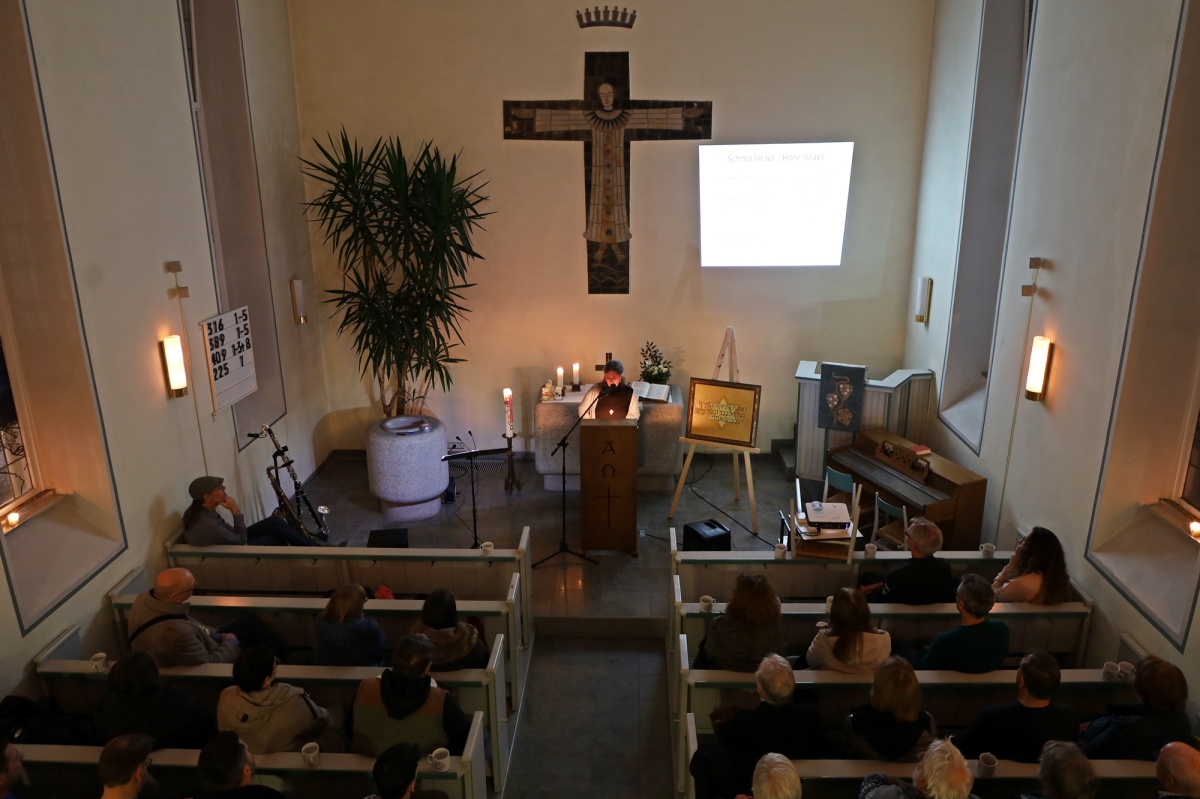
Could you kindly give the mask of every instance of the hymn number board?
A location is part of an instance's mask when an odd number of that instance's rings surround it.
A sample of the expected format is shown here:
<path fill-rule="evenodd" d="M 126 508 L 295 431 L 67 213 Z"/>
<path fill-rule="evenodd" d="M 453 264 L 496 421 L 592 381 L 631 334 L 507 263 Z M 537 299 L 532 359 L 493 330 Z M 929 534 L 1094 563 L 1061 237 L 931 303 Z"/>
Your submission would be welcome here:
<path fill-rule="evenodd" d="M 199 323 L 204 340 L 215 413 L 254 392 L 257 388 L 250 327 L 248 307 L 242 307 Z"/>

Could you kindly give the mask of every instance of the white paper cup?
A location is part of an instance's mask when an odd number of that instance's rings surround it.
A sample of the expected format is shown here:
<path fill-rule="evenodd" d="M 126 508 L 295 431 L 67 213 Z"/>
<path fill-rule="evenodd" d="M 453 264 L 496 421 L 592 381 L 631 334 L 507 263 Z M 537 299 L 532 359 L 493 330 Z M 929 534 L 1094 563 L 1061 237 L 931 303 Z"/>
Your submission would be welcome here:
<path fill-rule="evenodd" d="M 427 758 L 429 763 L 438 771 L 446 771 L 448 768 L 449 750 L 446 748 L 437 748 Z"/>
<path fill-rule="evenodd" d="M 984 543 L 979 545 L 979 549 L 985 559 L 994 557 L 996 546 L 992 543 Z"/>
<path fill-rule="evenodd" d="M 106 671 L 108 667 L 106 653 L 102 652 L 97 652 L 90 659 L 94 671 L 101 672 Z"/>
<path fill-rule="evenodd" d="M 1121 680 L 1129 680 L 1133 679 L 1135 672 L 1135 667 L 1132 663 L 1125 661 L 1118 662 L 1119 675 Z"/>
<path fill-rule="evenodd" d="M 864 547 L 864 555 L 865 559 L 876 559 L 878 548 L 876 544 L 870 543 Z"/>
<path fill-rule="evenodd" d="M 494 546 L 493 542 L 486 541 L 481 543 L 481 554 L 486 557 L 491 557 L 494 552 Z"/>
<path fill-rule="evenodd" d="M 705 595 L 700 598 L 700 610 L 703 612 L 712 612 L 715 599 L 711 596 Z"/>
<path fill-rule="evenodd" d="M 1120 669 L 1118 663 L 1111 661 L 1103 662 L 1102 669 L 1102 679 L 1109 682 L 1121 679 L 1120 674 Z"/>
<path fill-rule="evenodd" d="M 976 774 L 980 777 L 990 777 L 994 775 L 997 767 L 997 758 L 990 753 L 980 753 L 977 763 Z"/>
<path fill-rule="evenodd" d="M 301 751 L 304 761 L 307 766 L 314 767 L 320 763 L 320 752 L 319 745 L 315 742 L 309 742 L 302 746 Z"/>
<path fill-rule="evenodd" d="M 785 559 L 787 550 L 787 545 L 780 543 L 774 546 L 774 555 L 775 559 Z"/>

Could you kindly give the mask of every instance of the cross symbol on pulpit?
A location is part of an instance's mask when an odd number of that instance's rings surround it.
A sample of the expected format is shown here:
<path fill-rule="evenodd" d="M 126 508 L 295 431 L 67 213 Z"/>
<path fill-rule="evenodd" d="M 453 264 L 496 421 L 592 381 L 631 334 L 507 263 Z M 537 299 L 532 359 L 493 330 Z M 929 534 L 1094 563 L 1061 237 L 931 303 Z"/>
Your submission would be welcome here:
<path fill-rule="evenodd" d="M 597 495 L 598 498 L 606 500 L 607 512 L 606 527 L 612 528 L 611 508 L 612 500 L 614 499 L 621 498 L 621 495 L 613 494 L 611 486 L 606 486 L 606 493 Z"/>

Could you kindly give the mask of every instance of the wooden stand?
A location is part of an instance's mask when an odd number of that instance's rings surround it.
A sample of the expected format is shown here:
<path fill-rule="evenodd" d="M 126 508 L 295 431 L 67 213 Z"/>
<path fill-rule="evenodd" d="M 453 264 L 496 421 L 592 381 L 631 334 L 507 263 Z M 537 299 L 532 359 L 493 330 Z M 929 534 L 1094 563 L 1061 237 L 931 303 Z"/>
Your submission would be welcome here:
<path fill-rule="evenodd" d="M 755 447 L 747 447 L 688 438 L 684 436 L 678 440 L 688 443 L 689 447 L 668 515 L 668 519 L 673 519 L 682 490 L 690 469 L 696 446 L 702 445 L 720 448 L 731 451 L 733 459 L 734 500 L 740 499 L 739 455 L 743 456 L 746 473 L 752 532 L 757 536 L 758 532 L 757 516 L 750 459 L 750 454 L 759 454 L 761 450 Z M 735 332 L 733 326 L 728 326 L 717 357 L 712 375 L 713 380 L 719 379 L 720 371 L 727 353 L 730 357 L 729 372 L 729 382 L 738 382 L 739 372 L 737 360 Z"/>
<path fill-rule="evenodd" d="M 581 430 L 580 465 L 582 548 L 585 553 L 592 550 L 614 550 L 637 553 L 637 421 L 622 420 L 583 420 Z"/>

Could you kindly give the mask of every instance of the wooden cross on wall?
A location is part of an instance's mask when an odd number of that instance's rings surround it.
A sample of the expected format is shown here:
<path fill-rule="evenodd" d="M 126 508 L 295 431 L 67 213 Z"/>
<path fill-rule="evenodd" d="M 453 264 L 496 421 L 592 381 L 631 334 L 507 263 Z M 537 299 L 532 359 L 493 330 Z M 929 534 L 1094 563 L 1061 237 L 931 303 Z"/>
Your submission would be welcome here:
<path fill-rule="evenodd" d="M 612 352 L 608 352 L 605 354 L 605 358 L 604 362 L 595 365 L 595 369 L 603 375 L 606 366 L 613 358 Z"/>
<path fill-rule="evenodd" d="M 627 52 L 585 53 L 583 99 L 550 101 L 503 101 L 504 139 L 584 141 L 584 157 L 588 294 L 629 294 L 629 241 L 632 236 L 629 221 L 630 143 L 636 140 L 711 139 L 712 102 L 630 100 L 629 56 Z"/>

